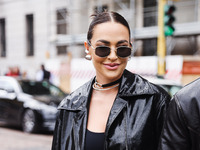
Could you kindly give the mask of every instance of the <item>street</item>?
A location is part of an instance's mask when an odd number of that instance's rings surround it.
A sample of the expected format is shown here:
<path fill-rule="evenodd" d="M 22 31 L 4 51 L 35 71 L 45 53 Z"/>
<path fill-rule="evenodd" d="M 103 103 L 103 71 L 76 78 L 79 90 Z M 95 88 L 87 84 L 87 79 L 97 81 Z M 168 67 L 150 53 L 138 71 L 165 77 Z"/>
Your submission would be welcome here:
<path fill-rule="evenodd" d="M 25 133 L 18 129 L 16 129 L 0 126 L 0 149 L 3 150 L 51 150 L 52 136 L 53 138 L 52 133 L 33 134 L 31 134 Z"/>

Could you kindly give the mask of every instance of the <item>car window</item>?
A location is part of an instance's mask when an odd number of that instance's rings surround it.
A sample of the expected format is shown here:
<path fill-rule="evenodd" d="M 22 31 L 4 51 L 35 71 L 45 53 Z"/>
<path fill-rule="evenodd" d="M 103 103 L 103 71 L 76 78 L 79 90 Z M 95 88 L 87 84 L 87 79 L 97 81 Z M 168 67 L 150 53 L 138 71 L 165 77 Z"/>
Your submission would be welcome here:
<path fill-rule="evenodd" d="M 23 92 L 31 95 L 45 95 L 60 96 L 64 96 L 65 94 L 64 92 L 57 87 L 53 85 L 46 81 L 37 82 L 35 81 L 20 81 L 20 84 L 22 88 Z"/>
<path fill-rule="evenodd" d="M 6 90 L 6 91 L 11 93 L 14 92 L 14 88 L 13 88 L 12 84 L 7 81 L 0 80 L 0 89 L 2 90 Z"/>

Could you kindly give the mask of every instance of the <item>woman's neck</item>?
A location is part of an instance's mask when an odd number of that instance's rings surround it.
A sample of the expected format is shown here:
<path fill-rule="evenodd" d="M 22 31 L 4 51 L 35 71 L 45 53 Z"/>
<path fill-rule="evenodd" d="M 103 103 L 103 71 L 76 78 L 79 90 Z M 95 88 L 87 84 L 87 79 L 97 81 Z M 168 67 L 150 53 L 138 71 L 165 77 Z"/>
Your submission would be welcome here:
<path fill-rule="evenodd" d="M 99 91 L 105 91 L 115 89 L 119 86 L 121 79 L 121 78 L 118 79 L 114 81 L 104 84 L 99 83 L 95 77 L 95 81 L 93 85 L 93 89 Z"/>

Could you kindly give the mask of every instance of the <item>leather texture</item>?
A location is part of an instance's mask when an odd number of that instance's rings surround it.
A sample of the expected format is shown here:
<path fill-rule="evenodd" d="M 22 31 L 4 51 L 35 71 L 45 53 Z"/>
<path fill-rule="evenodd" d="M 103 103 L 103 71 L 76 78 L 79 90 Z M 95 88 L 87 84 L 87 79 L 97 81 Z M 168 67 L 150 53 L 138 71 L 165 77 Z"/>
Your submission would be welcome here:
<path fill-rule="evenodd" d="M 164 89 L 149 82 L 138 75 L 130 73 L 129 71 L 125 70 L 123 74 L 118 93 L 115 100 L 113 105 L 107 122 L 105 134 L 105 139 L 104 150 L 155 150 L 158 148 L 158 143 L 160 136 L 165 116 L 165 112 L 171 97 L 168 94 Z M 92 84 L 94 83 L 94 79 L 93 79 L 69 95 L 62 101 L 58 107 L 59 111 L 53 138 L 52 150 L 84 150 L 85 137 L 87 124 L 88 109 L 88 105 L 92 89 Z"/>
<path fill-rule="evenodd" d="M 199 93 L 200 85 L 200 78 L 189 84 L 183 88 L 173 97 L 168 109 L 167 114 L 166 121 L 163 130 L 160 143 L 159 150 L 200 150 L 200 91 Z"/>

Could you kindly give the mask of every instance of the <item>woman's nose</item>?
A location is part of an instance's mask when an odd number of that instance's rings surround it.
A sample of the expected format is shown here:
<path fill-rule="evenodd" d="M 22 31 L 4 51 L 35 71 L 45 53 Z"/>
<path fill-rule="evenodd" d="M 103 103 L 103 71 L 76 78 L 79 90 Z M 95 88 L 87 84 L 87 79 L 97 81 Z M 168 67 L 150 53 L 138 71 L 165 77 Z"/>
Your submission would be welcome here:
<path fill-rule="evenodd" d="M 117 59 L 118 57 L 116 53 L 116 48 L 115 47 L 111 47 L 111 50 L 109 55 L 108 58 L 113 59 Z"/>

